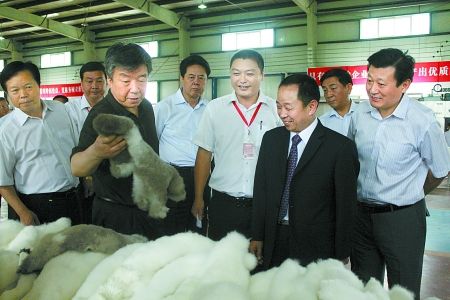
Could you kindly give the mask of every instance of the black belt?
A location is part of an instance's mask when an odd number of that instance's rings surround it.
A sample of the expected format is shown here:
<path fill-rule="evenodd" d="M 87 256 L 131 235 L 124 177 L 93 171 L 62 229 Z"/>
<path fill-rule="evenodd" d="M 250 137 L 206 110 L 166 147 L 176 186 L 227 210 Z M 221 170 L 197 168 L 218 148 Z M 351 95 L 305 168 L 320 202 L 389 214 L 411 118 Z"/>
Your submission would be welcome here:
<path fill-rule="evenodd" d="M 217 195 L 225 199 L 228 199 L 234 202 L 237 208 L 238 207 L 246 207 L 244 208 L 252 207 L 252 204 L 253 198 L 243 197 L 234 197 L 229 195 L 225 193 L 220 192 L 216 190 L 213 190 L 213 195 Z"/>
<path fill-rule="evenodd" d="M 26 194 L 18 193 L 19 198 L 29 199 L 34 200 L 53 200 L 72 199 L 77 193 L 77 188 L 72 188 L 67 191 L 61 192 L 44 193 L 30 194 Z"/>
<path fill-rule="evenodd" d="M 194 166 L 180 166 L 170 163 L 169 164 L 177 169 L 184 170 L 193 170 L 194 168 Z"/>
<path fill-rule="evenodd" d="M 133 203 L 126 203 L 115 201 L 111 199 L 98 196 L 96 196 L 95 199 L 101 200 L 101 201 L 118 205 L 129 207 L 138 207 Z"/>
<path fill-rule="evenodd" d="M 414 204 L 402 206 L 398 206 L 393 204 L 387 204 L 381 205 L 371 204 L 364 202 L 360 202 L 359 200 L 358 205 L 358 206 L 363 212 L 371 214 L 390 212 L 391 212 L 407 208 L 413 206 Z"/>

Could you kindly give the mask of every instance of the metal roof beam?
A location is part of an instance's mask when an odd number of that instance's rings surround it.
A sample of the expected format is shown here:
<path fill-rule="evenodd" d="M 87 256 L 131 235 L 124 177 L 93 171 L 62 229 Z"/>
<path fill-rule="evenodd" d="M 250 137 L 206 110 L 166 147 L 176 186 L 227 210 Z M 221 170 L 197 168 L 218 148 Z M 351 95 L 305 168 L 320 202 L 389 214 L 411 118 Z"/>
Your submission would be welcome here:
<path fill-rule="evenodd" d="M 19 21 L 33 26 L 40 27 L 73 39 L 78 40 L 82 42 L 93 42 L 95 38 L 95 34 L 87 29 L 82 29 L 53 20 L 46 17 L 42 17 L 19 10 L 10 7 L 2 6 L 0 10 L 0 16 L 13 20 Z"/>
<path fill-rule="evenodd" d="M 186 30 L 189 28 L 189 21 L 186 17 L 180 16 L 172 11 L 162 7 L 147 0 L 142 0 L 138 1 L 134 0 L 115 0 L 115 1 L 123 4 L 131 8 L 138 10 L 151 16 L 159 20 L 164 23 L 177 29 L 181 29 Z M 140 4 L 137 3 L 140 2 Z"/>

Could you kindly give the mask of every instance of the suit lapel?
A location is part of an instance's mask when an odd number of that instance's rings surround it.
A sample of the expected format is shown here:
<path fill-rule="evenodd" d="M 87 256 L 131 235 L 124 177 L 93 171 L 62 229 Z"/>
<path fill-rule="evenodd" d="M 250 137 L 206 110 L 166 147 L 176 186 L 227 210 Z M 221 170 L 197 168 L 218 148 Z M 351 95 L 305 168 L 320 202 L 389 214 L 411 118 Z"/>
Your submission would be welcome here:
<path fill-rule="evenodd" d="M 276 151 L 273 159 L 275 160 L 275 166 L 276 166 L 274 175 L 273 179 L 277 178 L 282 186 L 281 188 L 281 192 L 284 186 L 286 176 L 287 160 L 289 143 L 290 135 L 289 131 L 282 127 L 280 129 L 281 133 L 277 135 Z"/>
<path fill-rule="evenodd" d="M 323 140 L 324 133 L 324 129 L 323 125 L 319 121 L 316 127 L 312 133 L 298 163 L 294 174 L 298 173 L 308 162 L 315 154 L 320 145 L 322 144 Z"/>

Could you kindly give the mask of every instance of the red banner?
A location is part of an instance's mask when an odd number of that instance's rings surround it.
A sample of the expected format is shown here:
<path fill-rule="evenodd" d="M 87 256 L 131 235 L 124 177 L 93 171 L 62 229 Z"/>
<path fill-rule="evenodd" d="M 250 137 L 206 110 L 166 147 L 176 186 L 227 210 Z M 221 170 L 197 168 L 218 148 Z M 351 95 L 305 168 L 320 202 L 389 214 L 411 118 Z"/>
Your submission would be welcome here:
<path fill-rule="evenodd" d="M 45 85 L 41 85 L 40 88 L 40 92 L 41 98 L 48 99 L 50 99 L 57 95 L 64 95 L 67 97 L 81 97 L 83 93 L 81 87 L 81 83 L 76 83 L 72 84 L 61 84 Z"/>
<path fill-rule="evenodd" d="M 438 62 L 423 62 L 415 64 L 414 73 L 414 77 L 413 82 L 450 82 L 450 61 L 442 61 Z M 328 70 L 334 68 L 341 68 L 348 71 L 351 76 L 352 76 L 353 84 L 365 84 L 367 77 L 367 65 L 359 65 L 357 66 L 344 66 L 326 67 L 322 67 L 308 68 L 308 73 L 311 77 L 315 78 L 318 84 L 320 84 L 320 79 L 323 74 Z"/>

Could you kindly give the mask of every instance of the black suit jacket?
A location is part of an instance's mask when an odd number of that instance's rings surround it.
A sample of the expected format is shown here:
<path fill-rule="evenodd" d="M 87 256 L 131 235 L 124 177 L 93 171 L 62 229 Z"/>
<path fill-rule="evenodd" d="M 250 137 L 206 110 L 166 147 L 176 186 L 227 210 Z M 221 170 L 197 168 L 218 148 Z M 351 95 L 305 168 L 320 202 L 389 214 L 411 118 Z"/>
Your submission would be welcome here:
<path fill-rule="evenodd" d="M 301 156 L 292 179 L 290 190 L 289 214 L 290 240 L 295 243 L 295 250 L 291 258 L 298 259 L 303 266 L 315 260 L 330 258 L 343 259 L 350 256 L 350 241 L 357 200 L 357 179 L 359 171 L 359 165 L 356 147 L 353 141 L 344 136 L 325 127 L 319 121 L 308 142 Z M 255 176 L 252 223 L 252 240 L 263 241 L 264 267 L 271 267 L 271 261 L 276 235 L 279 208 L 285 181 L 290 134 L 285 127 L 279 127 L 269 131 L 264 135 L 261 146 Z"/>

